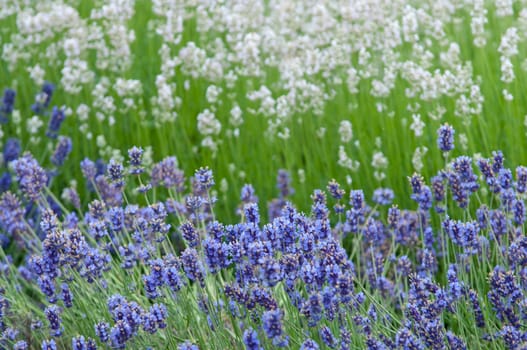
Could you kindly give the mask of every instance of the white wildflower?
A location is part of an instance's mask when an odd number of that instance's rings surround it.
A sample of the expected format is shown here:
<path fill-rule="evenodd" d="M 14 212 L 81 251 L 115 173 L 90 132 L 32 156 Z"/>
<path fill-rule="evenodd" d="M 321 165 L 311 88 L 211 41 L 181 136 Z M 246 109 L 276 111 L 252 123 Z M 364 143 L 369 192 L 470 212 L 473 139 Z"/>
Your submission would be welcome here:
<path fill-rule="evenodd" d="M 350 142 L 351 141 L 353 137 L 352 126 L 351 122 L 347 120 L 342 120 L 339 127 L 338 131 L 340 135 L 341 142 L 346 143 Z"/>
<path fill-rule="evenodd" d="M 27 120 L 26 124 L 27 130 L 29 133 L 30 134 L 36 134 L 40 128 L 44 125 L 44 122 L 37 116 L 33 116 L 33 117 Z"/>
<path fill-rule="evenodd" d="M 425 127 L 425 123 L 421 120 L 421 115 L 416 113 L 412 115 L 413 122 L 412 123 L 410 126 L 410 128 L 413 132 L 414 131 L 415 136 L 418 137 L 422 136 L 424 127 Z"/>
<path fill-rule="evenodd" d="M 412 164 L 413 166 L 415 171 L 419 173 L 422 170 L 423 166 L 423 159 L 428 150 L 428 148 L 424 146 L 420 146 L 422 147 L 417 147 L 414 152 L 412 158 Z"/>
<path fill-rule="evenodd" d="M 206 136 L 209 135 L 218 135 L 221 130 L 221 124 L 218 119 L 216 119 L 215 115 L 209 109 L 205 109 L 204 111 L 198 114 L 197 119 L 198 125 L 197 123 L 198 130 L 201 134 Z"/>

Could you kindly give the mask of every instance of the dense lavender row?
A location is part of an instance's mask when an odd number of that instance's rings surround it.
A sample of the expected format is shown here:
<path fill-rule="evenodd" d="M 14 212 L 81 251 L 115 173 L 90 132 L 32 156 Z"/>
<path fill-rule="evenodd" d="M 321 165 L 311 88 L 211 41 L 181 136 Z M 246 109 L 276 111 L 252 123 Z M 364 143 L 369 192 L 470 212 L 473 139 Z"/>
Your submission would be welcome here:
<path fill-rule="evenodd" d="M 313 191 L 311 213 L 300 213 L 287 199 L 292 192 L 287 171 L 280 171 L 277 178 L 278 197 L 267 204 L 269 222 L 261 222 L 260 213 L 267 203 L 260 203 L 252 186 L 243 186 L 238 207 L 239 223 L 223 224 L 215 215 L 214 175 L 208 167 L 199 169 L 187 179 L 173 156 L 147 167 L 143 161 L 143 148 L 130 148 L 127 162 L 83 160 L 81 165 L 86 191 L 58 184 L 61 200 L 49 187 L 72 147 L 70 140 L 58 134 L 64 115 L 60 108 L 49 109 L 53 87 L 47 83 L 33 109 L 49 120 L 46 136 L 57 143 L 51 155 L 39 162 L 32 153 L 22 153 L 19 141 L 12 139 L 5 144 L 0 206 L 2 241 L 0 273 L 0 347 L 17 349 L 173 348 L 183 349 L 234 348 L 260 349 L 280 347 L 298 349 L 466 349 L 472 347 L 522 349 L 527 343 L 527 333 L 522 325 L 527 317 L 527 240 L 523 232 L 526 215 L 527 167 L 519 166 L 514 171 L 505 167 L 503 154 L 497 151 L 489 158 L 456 157 L 428 181 L 418 174 L 408 177 L 416 207 L 404 210 L 393 204 L 394 192 L 383 187 L 373 192 L 371 205 L 361 189 L 346 191 L 334 180 L 324 190 Z M 454 129 L 445 123 L 438 131 L 437 144 L 447 160 L 453 148 Z M 6 89 L 1 108 L 3 121 L 10 121 L 14 92 Z M 91 193 L 95 200 L 84 199 L 80 192 Z"/>

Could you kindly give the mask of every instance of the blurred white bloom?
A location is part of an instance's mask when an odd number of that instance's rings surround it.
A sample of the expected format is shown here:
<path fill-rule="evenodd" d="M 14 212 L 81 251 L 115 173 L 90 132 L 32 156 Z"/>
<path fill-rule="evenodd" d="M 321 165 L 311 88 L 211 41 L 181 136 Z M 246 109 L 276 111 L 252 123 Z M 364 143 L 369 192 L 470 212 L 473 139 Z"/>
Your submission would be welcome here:
<path fill-rule="evenodd" d="M 143 155 L 142 160 L 143 158 L 143 164 L 147 169 L 151 167 L 153 164 L 153 150 L 152 146 L 146 146 L 144 149 Z M 177 158 L 176 160 L 176 165 L 177 163 Z"/>
<path fill-rule="evenodd" d="M 376 170 L 382 169 L 386 169 L 388 165 L 388 160 L 381 151 L 375 151 L 373 155 L 371 164 L 373 168 L 378 169 Z"/>
<path fill-rule="evenodd" d="M 497 0 L 495 1 L 496 9 L 496 16 L 499 17 L 510 16 L 514 14 L 513 5 L 513 0 Z"/>
<path fill-rule="evenodd" d="M 461 147 L 462 150 L 466 152 L 468 149 L 468 138 L 466 134 L 464 133 L 463 133 L 459 135 L 459 143 Z"/>
<path fill-rule="evenodd" d="M 339 129 L 338 130 L 340 135 L 341 141 L 341 142 L 346 143 L 347 143 L 351 141 L 353 137 L 352 126 L 351 122 L 347 120 L 342 120 L 340 123 Z"/>
<path fill-rule="evenodd" d="M 517 46 L 520 39 L 518 33 L 517 27 L 509 27 L 502 37 L 498 50 L 501 55 L 506 57 L 510 57 L 514 56 L 518 54 L 518 48 Z"/>
<path fill-rule="evenodd" d="M 374 171 L 374 178 L 378 181 L 380 182 L 381 181 L 385 179 L 386 178 L 386 174 L 384 172 L 380 171 Z"/>
<path fill-rule="evenodd" d="M 116 92 L 118 96 L 122 97 L 129 96 L 133 96 L 142 94 L 142 83 L 138 80 L 129 79 L 117 78 L 113 87 L 114 91 Z"/>
<path fill-rule="evenodd" d="M 229 187 L 228 182 L 226 178 L 222 178 L 220 181 L 220 192 L 224 193 L 224 194 L 228 192 Z"/>
<path fill-rule="evenodd" d="M 36 64 L 36 65 L 32 67 L 28 67 L 27 70 L 29 73 L 30 77 L 34 82 L 34 83 L 39 86 L 44 84 L 45 71 L 39 66 L 41 65 Z"/>
<path fill-rule="evenodd" d="M 423 159 L 428 150 L 428 148 L 424 146 L 420 146 L 422 147 L 417 147 L 414 152 L 412 158 L 412 164 L 416 172 L 420 173 L 423 167 Z"/>
<path fill-rule="evenodd" d="M 413 114 L 412 117 L 413 120 L 411 126 L 410 124 L 410 128 L 413 132 L 414 131 L 415 136 L 418 137 L 422 136 L 424 127 L 425 127 L 425 123 L 421 120 L 421 118 L 420 114 Z"/>
<path fill-rule="evenodd" d="M 237 105 L 236 105 L 231 109 L 230 113 L 230 117 L 229 122 L 234 126 L 239 126 L 244 123 L 243 122 L 242 112 L 241 108 Z"/>
<path fill-rule="evenodd" d="M 80 121 L 85 121 L 88 119 L 89 115 L 90 108 L 85 104 L 80 104 L 77 108 L 76 112 L 78 117 Z"/>
<path fill-rule="evenodd" d="M 289 128 L 285 127 L 282 130 L 277 133 L 277 136 L 282 139 L 285 140 L 289 139 L 290 137 L 290 132 Z"/>
<path fill-rule="evenodd" d="M 218 102 L 218 98 L 222 91 L 222 89 L 221 88 L 216 86 L 217 85 L 211 85 L 207 88 L 206 93 L 206 98 L 207 100 L 210 104 L 214 104 Z"/>
<path fill-rule="evenodd" d="M 299 183 L 305 183 L 306 178 L 305 175 L 305 170 L 303 169 L 299 169 L 298 172 L 298 179 Z"/>
<path fill-rule="evenodd" d="M 218 135 L 221 130 L 221 124 L 215 116 L 209 109 L 205 109 L 204 111 L 198 114 L 197 119 L 198 125 L 197 123 L 198 131 L 203 135 Z"/>
<path fill-rule="evenodd" d="M 339 146 L 338 158 L 338 165 L 347 169 L 354 171 L 358 170 L 360 164 L 357 160 L 352 160 L 347 154 L 343 145 Z"/>
<path fill-rule="evenodd" d="M 27 131 L 31 134 L 36 134 L 40 128 L 44 125 L 44 122 L 37 116 L 33 116 L 32 118 L 28 119 L 26 123 Z"/>
<path fill-rule="evenodd" d="M 104 135 L 98 135 L 96 138 L 96 143 L 97 147 L 102 148 L 106 146 L 106 141 Z"/>
<path fill-rule="evenodd" d="M 484 0 L 472 0 L 473 8 L 470 14 L 471 16 L 471 26 L 472 34 L 474 38 L 474 45 L 477 47 L 484 47 L 486 44 L 485 25 L 488 21 L 487 16 L 487 10 L 485 9 L 485 5 Z"/>
<path fill-rule="evenodd" d="M 11 118 L 12 122 L 16 125 L 20 125 L 22 119 L 20 111 L 15 109 L 16 110 L 13 110 Z"/>

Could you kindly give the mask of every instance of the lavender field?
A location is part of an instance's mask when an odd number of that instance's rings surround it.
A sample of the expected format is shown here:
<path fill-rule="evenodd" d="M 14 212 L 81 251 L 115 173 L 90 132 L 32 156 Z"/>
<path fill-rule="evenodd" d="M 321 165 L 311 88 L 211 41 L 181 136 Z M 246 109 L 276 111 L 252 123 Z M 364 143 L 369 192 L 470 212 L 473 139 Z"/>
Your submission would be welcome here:
<path fill-rule="evenodd" d="M 0 349 L 164 349 L 187 350 L 224 349 L 399 349 L 404 350 L 527 349 L 527 237 L 525 233 L 527 184 L 527 1 L 523 0 L 393 0 L 180 1 L 164 0 L 0 0 Z"/>

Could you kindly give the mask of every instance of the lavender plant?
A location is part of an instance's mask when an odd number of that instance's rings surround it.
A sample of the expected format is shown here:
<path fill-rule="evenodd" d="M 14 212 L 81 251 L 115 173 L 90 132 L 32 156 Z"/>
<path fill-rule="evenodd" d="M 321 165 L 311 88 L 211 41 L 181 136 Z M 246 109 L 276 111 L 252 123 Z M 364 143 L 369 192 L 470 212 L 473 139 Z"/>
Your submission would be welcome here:
<path fill-rule="evenodd" d="M 363 190 L 351 189 L 346 202 L 344 189 L 333 180 L 326 189 L 313 191 L 311 213 L 299 212 L 286 197 L 292 192 L 285 172 L 278 173 L 279 198 L 267 209 L 278 214 L 267 222 L 262 221 L 258 201 L 251 186 L 245 185 L 240 194 L 239 223 L 223 224 L 215 214 L 214 175 L 208 167 L 199 169 L 188 179 L 170 157 L 153 166 L 151 172 L 137 171 L 143 167 L 140 148 L 133 146 L 127 163 L 114 161 L 99 166 L 87 158 L 82 164 L 85 185 L 97 195 L 85 211 L 73 201 L 51 205 L 48 197 L 56 198 L 45 181 L 47 173 L 29 152 L 13 160 L 14 184 L 0 196 L 2 230 L 6 238 L 1 253 L 0 323 L 3 347 L 19 349 L 34 348 L 52 349 L 70 347 L 76 349 L 157 347 L 187 349 L 225 348 L 366 349 L 466 349 L 473 346 L 494 349 L 521 349 L 527 342 L 526 333 L 522 326 L 525 315 L 525 272 L 527 241 L 523 234 L 525 181 L 523 166 L 513 171 L 505 167 L 503 153 L 495 152 L 490 159 L 479 158 L 477 162 L 466 156 L 454 158 L 427 184 L 426 178 L 414 173 L 409 179 L 415 205 L 407 210 L 391 204 L 393 193 L 384 187 L 375 192 L 371 206 Z M 438 146 L 443 150 L 444 128 L 438 132 Z M 126 188 L 144 188 L 132 198 Z M 20 255 L 9 248 L 17 245 L 28 253 Z"/>

